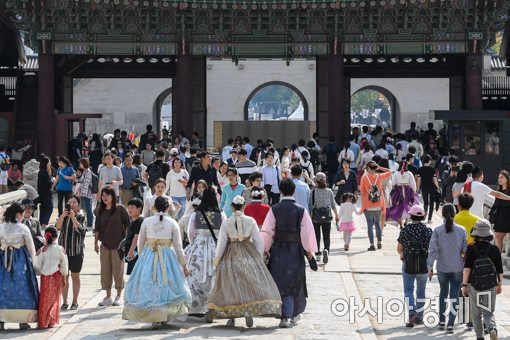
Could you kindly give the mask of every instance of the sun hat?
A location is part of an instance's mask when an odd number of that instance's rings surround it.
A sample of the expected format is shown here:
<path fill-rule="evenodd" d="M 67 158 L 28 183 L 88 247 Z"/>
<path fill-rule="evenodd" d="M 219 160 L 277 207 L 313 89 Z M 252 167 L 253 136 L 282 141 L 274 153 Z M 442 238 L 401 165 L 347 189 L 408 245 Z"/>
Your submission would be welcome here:
<path fill-rule="evenodd" d="M 472 230 L 471 234 L 472 236 L 485 237 L 494 236 L 491 226 L 489 221 L 485 219 L 479 219 L 475 224 Z"/>
<path fill-rule="evenodd" d="M 417 204 L 411 207 L 408 213 L 412 216 L 425 216 L 425 212 L 423 207 L 421 205 Z"/>

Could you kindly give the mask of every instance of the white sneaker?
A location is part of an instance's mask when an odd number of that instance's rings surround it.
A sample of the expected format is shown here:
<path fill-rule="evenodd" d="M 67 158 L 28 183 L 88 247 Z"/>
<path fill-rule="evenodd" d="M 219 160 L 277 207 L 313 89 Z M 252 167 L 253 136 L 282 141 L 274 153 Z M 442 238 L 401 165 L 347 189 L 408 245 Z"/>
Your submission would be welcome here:
<path fill-rule="evenodd" d="M 288 318 L 282 318 L 279 324 L 279 327 L 282 328 L 289 328 L 290 326 L 290 319 Z"/>
<path fill-rule="evenodd" d="M 297 324 L 301 319 L 301 315 L 297 315 L 296 317 L 292 317 L 290 320 L 290 323 L 293 324 Z"/>
<path fill-rule="evenodd" d="M 121 298 L 120 296 L 116 296 L 115 301 L 111 304 L 114 306 L 120 306 L 122 305 Z"/>
<path fill-rule="evenodd" d="M 110 298 L 105 297 L 102 301 L 97 304 L 100 306 L 111 306 L 113 304 L 113 300 Z"/>

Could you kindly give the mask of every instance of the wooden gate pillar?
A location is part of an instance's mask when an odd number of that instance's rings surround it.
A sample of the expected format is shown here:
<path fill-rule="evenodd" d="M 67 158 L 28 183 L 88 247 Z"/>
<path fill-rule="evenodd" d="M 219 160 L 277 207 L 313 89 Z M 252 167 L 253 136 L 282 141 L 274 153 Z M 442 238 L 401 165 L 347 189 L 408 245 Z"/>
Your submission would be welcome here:
<path fill-rule="evenodd" d="M 482 89 L 482 78 L 483 60 L 483 56 L 480 52 L 466 55 L 466 96 L 466 110 L 483 110 Z"/>
<path fill-rule="evenodd" d="M 54 71 L 54 56 L 51 54 L 40 54 L 38 60 L 39 60 L 38 81 L 38 126 L 37 133 L 38 153 L 44 153 L 52 158 L 57 157 L 54 153 Z"/>

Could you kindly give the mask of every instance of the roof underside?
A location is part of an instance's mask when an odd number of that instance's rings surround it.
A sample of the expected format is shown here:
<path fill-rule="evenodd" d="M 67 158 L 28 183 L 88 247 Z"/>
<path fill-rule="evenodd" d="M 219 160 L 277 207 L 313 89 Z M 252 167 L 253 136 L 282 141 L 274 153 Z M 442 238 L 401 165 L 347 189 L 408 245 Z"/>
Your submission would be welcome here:
<path fill-rule="evenodd" d="M 28 46 L 37 51 L 43 45 L 51 52 L 59 54 L 107 54 L 174 55 L 181 53 L 214 56 L 272 56 L 303 57 L 336 53 L 348 55 L 437 54 L 462 53 L 483 51 L 494 43 L 495 33 L 502 30 L 508 17 L 510 0 L 483 1 L 479 0 L 382 0 L 358 1 L 307 0 L 245 1 L 223 0 L 218 1 L 114 0 L 33 1 L 27 0 L 6 0 L 4 11 L 24 33 Z"/>

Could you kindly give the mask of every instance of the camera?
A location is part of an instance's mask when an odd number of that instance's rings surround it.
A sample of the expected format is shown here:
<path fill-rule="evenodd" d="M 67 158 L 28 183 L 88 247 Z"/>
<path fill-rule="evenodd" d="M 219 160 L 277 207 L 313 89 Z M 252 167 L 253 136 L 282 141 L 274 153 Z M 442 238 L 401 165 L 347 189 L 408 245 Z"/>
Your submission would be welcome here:
<path fill-rule="evenodd" d="M 65 205 L 65 210 L 69 212 L 71 211 L 71 206 L 69 203 Z"/>

